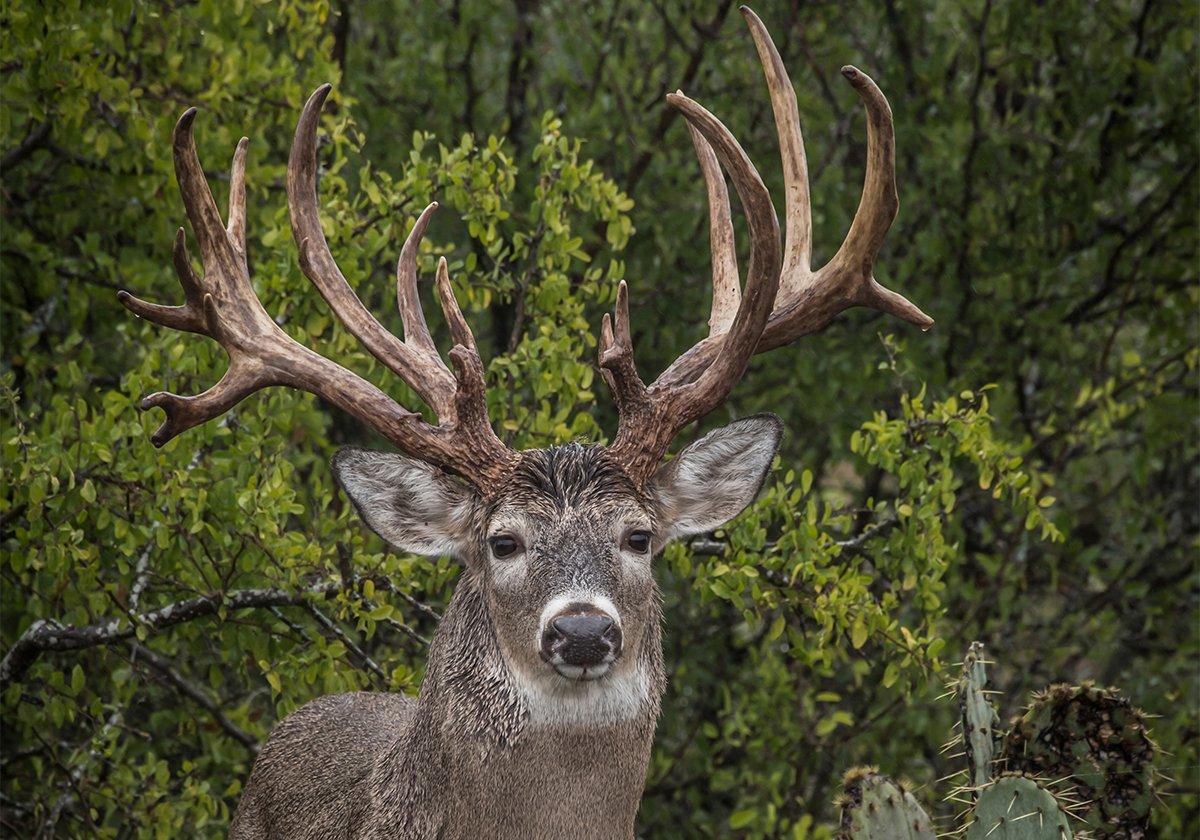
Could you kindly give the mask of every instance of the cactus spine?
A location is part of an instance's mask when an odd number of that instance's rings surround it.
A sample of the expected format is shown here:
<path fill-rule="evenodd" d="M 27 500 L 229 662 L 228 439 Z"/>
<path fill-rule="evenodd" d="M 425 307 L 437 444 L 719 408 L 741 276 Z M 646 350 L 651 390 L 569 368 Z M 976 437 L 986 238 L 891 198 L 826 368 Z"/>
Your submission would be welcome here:
<path fill-rule="evenodd" d="M 965 834 L 966 840 L 1067 840 L 1073 837 L 1067 815 L 1051 792 L 1041 786 L 1032 778 L 1018 774 L 1002 776 L 980 788 Z"/>
<path fill-rule="evenodd" d="M 1157 750 L 1147 733 L 1144 714 L 1114 689 L 1102 689 L 1089 684 L 1078 686 L 1058 684 L 1036 694 L 1026 712 L 1013 720 L 1004 744 L 1007 767 L 1051 778 L 1069 778 L 1084 806 L 1077 812 L 1096 837 L 1142 838 L 1148 836 L 1149 811 L 1154 797 L 1153 764 Z"/>
<path fill-rule="evenodd" d="M 973 787 L 980 787 L 992 780 L 997 726 L 1000 718 L 988 699 L 987 688 L 986 661 L 982 642 L 972 642 L 964 659 L 962 675 L 957 687 L 961 716 L 962 742 L 968 765 L 969 778 Z"/>
<path fill-rule="evenodd" d="M 843 793 L 839 800 L 841 808 L 841 823 L 838 837 L 842 840 L 936 840 L 930 819 L 916 799 L 904 786 L 879 773 L 872 767 L 850 769 L 843 778 Z"/>
<path fill-rule="evenodd" d="M 960 677 L 946 685 L 958 700 L 961 730 L 943 745 L 942 752 L 961 746 L 968 766 L 945 778 L 967 776 L 946 798 L 969 807 L 957 819 L 967 818 L 956 830 L 944 835 L 973 840 L 1061 840 L 1074 837 L 1068 818 L 1081 820 L 1080 837 L 1142 839 L 1150 836 L 1149 813 L 1155 795 L 1153 762 L 1159 752 L 1146 730 L 1145 715 L 1114 689 L 1058 684 L 1036 694 L 1024 714 L 1013 719 L 1008 733 L 999 734 L 1000 719 L 988 698 L 986 664 L 984 647 L 977 641 L 967 650 Z M 870 767 L 850 771 L 844 777 L 839 840 L 929 840 L 934 837 L 930 820 L 910 792 Z M 996 776 L 999 766 L 1010 772 Z"/>

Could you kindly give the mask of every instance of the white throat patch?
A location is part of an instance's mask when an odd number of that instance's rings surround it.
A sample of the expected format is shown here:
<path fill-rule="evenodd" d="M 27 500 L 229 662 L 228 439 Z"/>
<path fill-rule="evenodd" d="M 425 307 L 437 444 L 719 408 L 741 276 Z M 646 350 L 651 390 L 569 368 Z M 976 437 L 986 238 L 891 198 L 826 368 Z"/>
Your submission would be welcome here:
<path fill-rule="evenodd" d="M 533 727 L 568 726 L 572 727 L 605 726 L 632 719 L 643 713 L 650 703 L 650 679 L 641 663 L 618 660 L 602 677 L 590 680 L 571 680 L 549 669 L 533 675 L 516 671 L 514 677 L 528 713 L 528 724 Z M 622 621 L 619 612 L 609 597 L 592 592 L 576 591 L 557 596 L 548 603 L 542 612 L 538 637 L 552 618 L 572 603 L 587 604 L 609 615 L 619 627 Z M 628 651 L 627 656 L 636 657 L 636 651 Z"/>
<path fill-rule="evenodd" d="M 551 671 L 532 678 L 522 673 L 514 673 L 514 678 L 528 713 L 527 724 L 533 728 L 606 726 L 630 720 L 645 712 L 650 702 L 650 679 L 641 663 L 632 663 L 633 667 L 610 673 L 598 679 L 589 681 L 571 681 Z"/>

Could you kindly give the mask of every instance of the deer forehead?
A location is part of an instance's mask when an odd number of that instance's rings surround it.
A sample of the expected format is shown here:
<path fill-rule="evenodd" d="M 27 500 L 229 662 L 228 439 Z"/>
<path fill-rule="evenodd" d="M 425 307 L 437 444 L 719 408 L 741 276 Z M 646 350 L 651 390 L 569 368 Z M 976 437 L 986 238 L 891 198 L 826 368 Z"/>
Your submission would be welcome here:
<path fill-rule="evenodd" d="M 504 530 L 513 530 L 532 537 L 537 533 L 551 539 L 554 534 L 606 533 L 627 523 L 647 527 L 653 526 L 653 510 L 647 496 L 635 487 L 627 475 L 610 457 L 604 447 L 573 444 L 523 452 L 520 462 L 490 505 L 487 520 L 487 530 L 489 537 Z"/>

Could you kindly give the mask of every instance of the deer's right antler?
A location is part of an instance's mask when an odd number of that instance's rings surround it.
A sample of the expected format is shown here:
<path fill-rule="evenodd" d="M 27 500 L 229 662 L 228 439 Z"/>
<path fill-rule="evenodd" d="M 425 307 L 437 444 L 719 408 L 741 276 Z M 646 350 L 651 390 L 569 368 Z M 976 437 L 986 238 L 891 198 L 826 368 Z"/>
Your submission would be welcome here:
<path fill-rule="evenodd" d="M 248 140 L 240 140 L 232 165 L 228 228 L 223 225 L 197 156 L 192 131 L 195 109 L 184 112 L 173 134 L 174 163 L 183 203 L 201 252 L 204 276 L 194 273 L 181 227 L 175 238 L 174 263 L 186 300 L 180 307 L 147 303 L 122 290 L 117 296 L 131 312 L 163 326 L 207 335 L 219 342 L 229 357 L 229 368 L 217 385 L 195 397 L 161 392 L 148 396 L 142 406 L 164 408 L 167 418 L 151 439 L 159 447 L 186 430 L 223 414 L 247 396 L 272 384 L 310 391 L 364 422 L 410 455 L 457 474 L 482 487 L 505 473 L 518 456 L 496 437 L 488 419 L 483 369 L 474 338 L 454 298 L 444 258 L 439 263 L 437 277 L 438 296 L 455 344 L 449 355 L 455 372 L 448 370 L 434 347 L 417 295 L 416 252 L 436 203 L 422 212 L 403 246 L 397 270 L 397 294 L 406 340 L 393 336 L 366 310 L 335 264 L 320 226 L 316 200 L 316 128 L 329 85 L 322 86 L 310 97 L 301 115 L 289 160 L 287 186 L 292 224 L 303 270 L 341 320 L 372 354 L 409 384 L 438 413 L 439 425 L 431 425 L 355 374 L 288 337 L 265 311 L 249 280 L 245 235 L 245 160 Z"/>
<path fill-rule="evenodd" d="M 629 329 L 628 292 L 622 281 L 612 323 L 606 314 L 601 330 L 600 365 L 614 392 L 621 422 L 612 450 L 637 484 L 648 479 L 679 430 L 721 404 L 743 373 L 751 357 L 821 329 L 843 310 L 856 305 L 873 307 L 928 330 L 934 321 L 902 296 L 883 287 L 873 277 L 873 267 L 884 238 L 897 212 L 894 136 L 891 111 L 884 95 L 868 76 L 850 65 L 841 70 L 863 101 L 868 118 L 866 175 L 862 197 L 846 238 L 833 258 L 817 272 L 810 268 L 812 240 L 808 174 L 795 94 L 783 63 L 763 23 L 752 10 L 742 6 L 767 80 L 779 138 L 785 181 L 786 241 L 780 256 L 778 228 L 769 195 L 750 161 L 727 129 L 703 107 L 677 92 L 667 99 L 686 118 L 708 192 L 713 291 L 709 335 L 677 359 L 648 387 L 637 375 Z M 745 288 L 739 282 L 728 197 L 720 167 L 727 172 L 741 199 L 752 244 Z"/>

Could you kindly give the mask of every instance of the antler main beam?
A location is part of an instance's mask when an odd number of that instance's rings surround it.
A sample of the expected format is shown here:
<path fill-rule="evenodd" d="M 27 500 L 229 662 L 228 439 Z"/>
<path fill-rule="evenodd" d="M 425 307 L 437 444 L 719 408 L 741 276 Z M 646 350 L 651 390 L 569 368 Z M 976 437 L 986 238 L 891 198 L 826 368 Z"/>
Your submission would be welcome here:
<path fill-rule="evenodd" d="M 713 293 L 709 335 L 677 359 L 648 388 L 637 378 L 628 326 L 628 294 L 623 282 L 618 292 L 615 335 L 607 316 L 602 326 L 600 364 L 615 393 L 621 425 L 613 448 L 637 482 L 645 482 L 676 432 L 720 404 L 743 374 L 750 357 L 792 342 L 827 325 L 840 312 L 856 304 L 878 309 L 928 330 L 934 321 L 902 296 L 883 287 L 873 277 L 873 267 L 886 234 L 898 210 L 893 122 L 888 101 L 871 78 L 852 66 L 841 70 L 862 100 L 867 114 L 867 163 L 863 194 L 846 238 L 833 258 L 817 272 L 811 269 L 812 234 L 809 179 L 795 93 L 778 52 L 761 20 L 748 7 L 740 8 L 751 31 L 768 86 L 779 139 L 785 185 L 786 239 L 780 252 L 777 227 L 769 195 L 750 162 L 727 129 L 702 107 L 678 93 L 667 97 L 687 120 L 706 186 L 709 203 Z M 744 290 L 740 290 L 728 197 L 721 166 L 733 182 L 746 213 L 751 242 L 750 265 Z"/>
<path fill-rule="evenodd" d="M 634 365 L 628 313 L 628 292 L 623 281 L 619 288 L 614 327 L 605 316 L 601 331 L 600 364 L 617 396 L 621 425 L 610 451 L 636 481 L 641 482 L 653 471 L 680 429 L 719 406 L 743 374 L 769 316 L 778 287 L 781 262 L 779 225 L 767 190 L 751 161 L 728 129 L 711 113 L 678 91 L 666 98 L 687 119 L 702 166 L 714 171 L 717 159 L 729 174 L 747 217 L 751 248 L 745 288 L 739 292 L 725 185 L 709 180 L 710 200 L 717 199 L 712 220 L 715 298 L 711 322 L 721 338 L 707 364 L 694 380 L 665 388 L 661 378 L 648 387 L 643 384 Z"/>
<path fill-rule="evenodd" d="M 229 358 L 229 369 L 216 385 L 196 397 L 160 392 L 146 397 L 141 406 L 162 408 L 168 416 L 151 440 L 159 447 L 183 432 L 224 413 L 250 394 L 273 384 L 296 388 L 319 396 L 367 424 L 409 454 L 484 487 L 506 472 L 517 456 L 497 438 L 488 421 L 483 368 L 470 331 L 454 297 L 444 259 L 438 269 L 439 298 L 456 344 L 450 353 L 453 374 L 436 353 L 417 297 L 416 251 L 436 205 L 430 205 L 417 220 L 402 249 L 397 271 L 398 300 L 407 340 L 391 335 L 363 306 L 336 265 L 320 226 L 316 196 L 316 128 L 329 85 L 315 91 L 302 112 L 289 160 L 287 184 L 293 231 L 300 253 L 301 266 L 332 309 L 368 350 L 412 387 L 437 413 L 440 425 L 429 424 L 359 376 L 293 340 L 267 314 L 251 285 L 246 258 L 245 225 L 245 161 L 248 139 L 239 142 L 232 167 L 228 226 L 223 225 L 196 153 L 192 129 L 196 111 L 190 108 L 180 119 L 173 134 L 174 163 L 182 199 L 200 249 L 204 273 L 197 276 L 187 252 L 182 227 L 176 235 L 173 260 L 186 300 L 180 307 L 147 303 L 122 290 L 117 297 L 130 311 L 159 325 L 209 336 L 221 344 Z"/>

